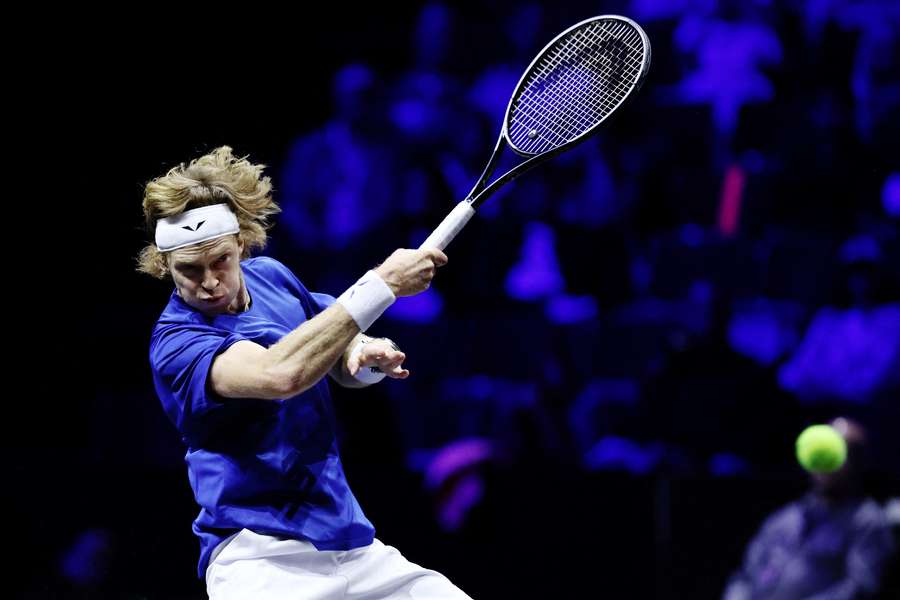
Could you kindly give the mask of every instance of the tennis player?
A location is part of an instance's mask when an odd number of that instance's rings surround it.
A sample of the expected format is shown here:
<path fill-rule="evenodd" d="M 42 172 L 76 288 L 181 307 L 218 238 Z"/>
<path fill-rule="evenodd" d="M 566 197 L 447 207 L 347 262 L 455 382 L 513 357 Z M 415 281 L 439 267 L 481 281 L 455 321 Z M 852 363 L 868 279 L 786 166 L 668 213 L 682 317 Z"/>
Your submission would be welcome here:
<path fill-rule="evenodd" d="M 140 271 L 173 282 L 175 288 L 151 335 L 150 356 L 154 384 L 166 413 L 185 441 L 189 481 L 201 510 L 192 527 L 200 542 L 199 573 L 212 600 L 378 598 L 453 599 L 469 597 L 442 575 L 407 561 L 397 550 L 380 542 L 349 488 L 339 456 L 326 374 L 345 387 L 362 387 L 385 376 L 404 380 L 410 372 L 402 366 L 406 356 L 390 340 L 367 337 L 364 332 L 398 297 L 415 295 L 428 288 L 437 268 L 448 261 L 440 249 L 398 250 L 337 298 L 309 291 L 282 263 L 267 257 L 250 258 L 251 253 L 265 246 L 270 217 L 279 211 L 271 196 L 271 183 L 262 166 L 234 157 L 230 148 L 222 147 L 147 183 L 143 200 L 144 216 L 154 242 L 143 249 L 138 260 Z"/>

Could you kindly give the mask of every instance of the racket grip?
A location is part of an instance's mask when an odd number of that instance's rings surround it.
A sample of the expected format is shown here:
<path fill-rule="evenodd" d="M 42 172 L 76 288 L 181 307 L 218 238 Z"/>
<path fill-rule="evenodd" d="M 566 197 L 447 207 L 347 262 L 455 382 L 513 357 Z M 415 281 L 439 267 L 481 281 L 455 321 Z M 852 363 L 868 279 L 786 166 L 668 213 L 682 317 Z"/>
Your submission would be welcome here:
<path fill-rule="evenodd" d="M 464 200 L 459 203 L 447 216 L 425 241 L 420 245 L 419 249 L 430 248 L 436 248 L 443 251 L 467 223 L 475 213 L 470 202 Z"/>

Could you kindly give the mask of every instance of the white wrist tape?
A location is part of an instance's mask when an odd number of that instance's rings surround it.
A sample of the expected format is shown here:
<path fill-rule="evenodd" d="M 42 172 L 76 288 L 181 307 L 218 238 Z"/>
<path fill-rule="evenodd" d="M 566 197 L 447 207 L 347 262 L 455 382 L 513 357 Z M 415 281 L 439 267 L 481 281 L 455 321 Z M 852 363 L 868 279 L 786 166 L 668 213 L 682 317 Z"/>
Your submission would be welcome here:
<path fill-rule="evenodd" d="M 370 270 L 336 300 L 348 311 L 362 332 L 366 331 L 396 299 L 390 288 L 378 274 Z"/>
<path fill-rule="evenodd" d="M 365 384 L 373 384 L 378 382 L 385 378 L 386 374 L 376 366 L 366 366 L 360 368 L 354 376 L 355 379 Z M 363 346 L 371 340 L 362 340 L 356 344 L 351 353 L 349 359 L 351 361 L 355 359 L 362 352 Z"/>

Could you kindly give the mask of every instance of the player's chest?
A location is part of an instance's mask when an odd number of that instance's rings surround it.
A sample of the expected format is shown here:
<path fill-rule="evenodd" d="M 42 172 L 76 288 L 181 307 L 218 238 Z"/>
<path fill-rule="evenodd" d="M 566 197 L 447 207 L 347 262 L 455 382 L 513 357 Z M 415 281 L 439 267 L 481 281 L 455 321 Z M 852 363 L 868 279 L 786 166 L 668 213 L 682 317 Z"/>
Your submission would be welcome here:
<path fill-rule="evenodd" d="M 284 301 L 270 302 L 263 307 L 251 307 L 251 310 L 233 319 L 228 325 L 229 329 L 265 347 L 271 346 L 302 324 L 308 319 L 303 306 L 297 299 L 293 299 Z"/>

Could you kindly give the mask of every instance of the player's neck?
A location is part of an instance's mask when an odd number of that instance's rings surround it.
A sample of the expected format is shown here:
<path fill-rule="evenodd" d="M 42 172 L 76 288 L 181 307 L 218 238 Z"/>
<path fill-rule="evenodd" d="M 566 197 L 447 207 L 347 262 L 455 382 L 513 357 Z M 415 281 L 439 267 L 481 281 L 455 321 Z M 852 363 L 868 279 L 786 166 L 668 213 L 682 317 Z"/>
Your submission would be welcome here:
<path fill-rule="evenodd" d="M 241 273 L 241 284 L 240 289 L 234 301 L 228 306 L 227 311 L 228 314 L 238 314 L 248 311 L 251 303 L 251 299 L 244 280 L 243 273 Z"/>

